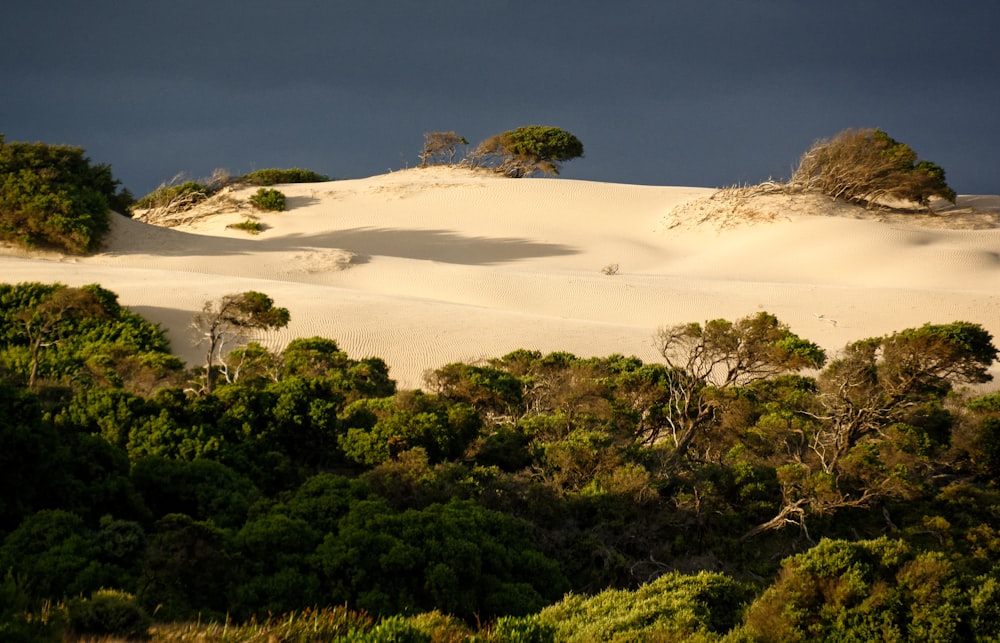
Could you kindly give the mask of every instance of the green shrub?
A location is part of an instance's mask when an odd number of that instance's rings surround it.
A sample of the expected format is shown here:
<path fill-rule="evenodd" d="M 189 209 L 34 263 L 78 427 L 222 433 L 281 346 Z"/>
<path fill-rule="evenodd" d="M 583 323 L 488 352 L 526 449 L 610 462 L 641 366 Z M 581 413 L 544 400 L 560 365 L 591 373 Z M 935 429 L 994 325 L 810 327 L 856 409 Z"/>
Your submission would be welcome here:
<path fill-rule="evenodd" d="M 482 141 L 466 160 L 474 166 L 492 167 L 496 171 L 515 178 L 541 173 L 552 175 L 558 175 L 563 162 L 584 156 L 584 150 L 582 142 L 572 134 L 557 127 L 543 126 L 526 126 L 500 133 Z"/>
<path fill-rule="evenodd" d="M 263 224 L 258 221 L 248 219 L 241 222 L 230 224 L 225 227 L 229 228 L 242 230 L 255 236 L 264 230 Z"/>
<path fill-rule="evenodd" d="M 286 198 L 283 193 L 275 189 L 260 188 L 255 194 L 250 197 L 250 202 L 259 209 L 269 211 L 284 211 L 286 206 Z"/>
<path fill-rule="evenodd" d="M 502 617 L 497 620 L 492 632 L 491 640 L 506 643 L 554 643 L 555 639 L 556 629 L 553 625 L 544 622 L 536 615 L 521 617 Z"/>
<path fill-rule="evenodd" d="M 239 177 L 236 181 L 259 186 L 269 186 L 277 184 L 322 182 L 330 181 L 329 177 L 312 171 L 298 168 L 283 169 L 271 168 L 256 171 Z"/>
<path fill-rule="evenodd" d="M 115 636 L 132 640 L 149 638 L 148 631 L 152 620 L 131 594 L 111 589 L 102 589 L 93 593 L 89 599 L 81 598 L 72 599 L 66 603 L 69 627 L 76 635 L 103 636 Z"/>
<path fill-rule="evenodd" d="M 174 185 L 163 185 L 140 199 L 135 204 L 135 208 L 142 209 L 163 208 L 181 205 L 192 206 L 205 200 L 209 194 L 206 185 L 193 181 L 188 181 L 183 183 Z"/>
<path fill-rule="evenodd" d="M 113 178 L 109 165 L 92 165 L 80 147 L 17 142 L 6 143 L 0 134 L 0 239 L 28 248 L 50 248 L 73 254 L 81 254 L 94 250 L 110 226 L 110 208 L 127 214 L 133 198 L 127 190 L 117 191 L 119 182 Z"/>

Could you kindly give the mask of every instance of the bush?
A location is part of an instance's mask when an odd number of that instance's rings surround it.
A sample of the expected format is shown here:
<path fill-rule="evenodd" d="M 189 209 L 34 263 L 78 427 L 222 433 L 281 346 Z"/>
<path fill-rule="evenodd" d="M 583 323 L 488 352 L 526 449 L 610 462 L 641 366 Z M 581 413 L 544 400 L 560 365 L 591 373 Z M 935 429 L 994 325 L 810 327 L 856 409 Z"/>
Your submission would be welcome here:
<path fill-rule="evenodd" d="M 129 640 L 148 639 L 151 619 L 131 594 L 109 589 L 102 589 L 93 593 L 89 599 L 77 598 L 68 601 L 66 605 L 69 628 L 77 635 L 122 637 Z"/>
<path fill-rule="evenodd" d="M 513 177 L 522 177 L 541 172 L 545 174 L 558 175 L 563 162 L 584 156 L 584 152 L 582 142 L 572 134 L 559 128 L 547 126 L 526 126 L 492 136 L 479 144 L 468 161 L 475 166 L 481 165 L 494 168 L 497 172 Z"/>
<path fill-rule="evenodd" d="M 260 170 L 238 177 L 237 182 L 247 183 L 259 186 L 269 186 L 278 184 L 324 182 L 329 181 L 330 177 L 308 170 L 298 168 L 282 169 L 273 168 Z"/>
<path fill-rule="evenodd" d="M 910 201 L 927 207 L 931 197 L 939 196 L 954 203 L 957 195 L 946 183 L 944 170 L 930 161 L 917 161 L 917 155 L 910 147 L 893 139 L 880 129 L 847 130 L 841 132 L 832 139 L 820 141 L 804 154 L 791 180 L 792 185 L 803 189 L 816 190 L 833 197 L 868 205 L 890 199 Z"/>
<path fill-rule="evenodd" d="M 254 206 L 262 210 L 269 211 L 284 211 L 286 206 L 286 198 L 284 194 L 278 190 L 272 189 L 260 188 L 249 200 Z"/>
<path fill-rule="evenodd" d="M 177 210 L 186 209 L 205 200 L 208 196 L 209 190 L 204 184 L 193 181 L 189 181 L 173 185 L 162 185 L 136 202 L 135 207 L 139 209 L 164 209 Z"/>
<path fill-rule="evenodd" d="M 247 219 L 244 221 L 227 225 L 226 227 L 232 229 L 239 229 L 253 235 L 257 235 L 264 230 L 263 224 L 258 221 Z"/>
<path fill-rule="evenodd" d="M 0 239 L 28 248 L 50 248 L 73 254 L 83 254 L 95 249 L 110 226 L 110 208 L 126 214 L 132 203 L 131 194 L 126 190 L 117 191 L 119 182 L 112 177 L 110 166 L 102 164 L 93 166 L 80 147 L 17 142 L 6 143 L 0 134 Z"/>

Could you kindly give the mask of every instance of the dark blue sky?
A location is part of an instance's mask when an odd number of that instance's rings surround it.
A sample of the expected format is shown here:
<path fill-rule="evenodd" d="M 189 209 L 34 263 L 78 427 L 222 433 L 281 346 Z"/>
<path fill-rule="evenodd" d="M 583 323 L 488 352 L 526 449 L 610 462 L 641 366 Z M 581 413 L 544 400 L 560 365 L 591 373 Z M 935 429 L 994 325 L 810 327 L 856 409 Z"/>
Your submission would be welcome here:
<path fill-rule="evenodd" d="M 524 124 L 556 125 L 572 132 L 584 142 L 586 157 L 565 164 L 564 177 L 657 185 L 715 186 L 787 177 L 800 156 L 813 142 L 849 127 L 879 127 L 946 169 L 949 182 L 960 193 L 1000 193 L 1000 5 L 994 0 L 837 0 L 653 0 L 523 0 L 187 1 L 34 0 L 5 7 L 0 24 L 0 131 L 8 139 L 81 145 L 93 161 L 111 164 L 117 177 L 139 197 L 180 172 L 196 180 L 221 167 L 237 174 L 267 167 L 304 167 L 336 177 L 359 178 L 415 164 L 424 131 L 454 130 L 472 141 Z"/>

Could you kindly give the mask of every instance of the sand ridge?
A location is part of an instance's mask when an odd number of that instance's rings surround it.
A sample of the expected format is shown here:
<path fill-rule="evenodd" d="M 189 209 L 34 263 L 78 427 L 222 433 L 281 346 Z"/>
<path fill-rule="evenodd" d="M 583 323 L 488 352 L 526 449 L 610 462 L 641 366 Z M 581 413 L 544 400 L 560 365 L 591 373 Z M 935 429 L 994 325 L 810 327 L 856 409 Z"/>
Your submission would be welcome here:
<path fill-rule="evenodd" d="M 101 253 L 81 258 L 8 252 L 0 254 L 0 269 L 6 282 L 98 283 L 119 294 L 120 302 L 165 327 L 175 352 L 193 364 L 202 359 L 189 323 L 205 301 L 233 292 L 260 290 L 291 311 L 290 326 L 262 339 L 274 351 L 295 337 L 317 335 L 333 338 L 353 357 L 382 356 L 401 387 L 422 387 L 424 372 L 450 362 L 482 360 L 522 348 L 590 355 L 629 354 L 651 361 L 658 359 L 651 340 L 658 326 L 717 318 L 735 319 L 765 309 L 833 354 L 848 342 L 933 322 L 972 321 L 1000 336 L 1000 197 L 961 197 L 955 207 L 937 209 L 937 215 L 864 212 L 810 194 L 733 202 L 714 189 L 628 185 L 558 179 L 509 179 L 465 169 L 436 167 L 400 171 L 363 179 L 277 186 L 287 197 L 287 212 L 255 214 L 266 229 L 257 237 L 226 227 L 247 217 L 246 207 L 214 213 L 167 228 L 117 216 Z M 240 203 L 256 189 L 239 188 L 228 196 Z"/>

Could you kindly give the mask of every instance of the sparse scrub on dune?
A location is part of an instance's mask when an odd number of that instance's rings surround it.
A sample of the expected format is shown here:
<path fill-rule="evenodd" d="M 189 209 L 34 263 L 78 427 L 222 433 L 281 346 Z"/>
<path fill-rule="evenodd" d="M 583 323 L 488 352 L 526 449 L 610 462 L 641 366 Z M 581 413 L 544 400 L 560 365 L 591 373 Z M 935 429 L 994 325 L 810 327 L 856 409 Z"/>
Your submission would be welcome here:
<path fill-rule="evenodd" d="M 136 201 L 135 208 L 143 210 L 176 211 L 186 210 L 207 199 L 210 193 L 208 186 L 202 183 L 194 181 L 182 181 L 179 175 L 167 183 L 161 184 L 157 189 Z"/>
<path fill-rule="evenodd" d="M 144 222 L 170 226 L 189 221 L 182 215 L 197 208 L 198 216 L 229 210 L 240 209 L 240 204 L 227 193 L 226 188 L 243 184 L 262 186 L 286 183 L 321 182 L 331 180 L 327 176 L 308 170 L 292 168 L 288 169 L 263 169 L 242 176 L 234 177 L 225 169 L 217 169 L 208 177 L 197 181 L 184 179 L 183 174 L 179 174 L 136 202 L 134 207 L 140 211 L 137 217 Z M 267 190 L 262 197 L 261 190 L 250 198 L 250 202 L 260 210 L 284 211 L 284 196 L 276 190 Z M 208 207 L 210 203 L 217 207 Z"/>
<path fill-rule="evenodd" d="M 242 230 L 250 234 L 255 235 L 260 234 L 264 229 L 264 225 L 260 222 L 253 219 L 247 219 L 240 222 L 227 225 L 226 227 L 230 229 L 235 229 Z"/>

